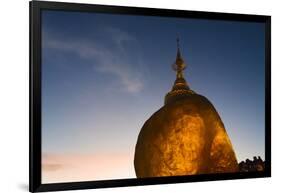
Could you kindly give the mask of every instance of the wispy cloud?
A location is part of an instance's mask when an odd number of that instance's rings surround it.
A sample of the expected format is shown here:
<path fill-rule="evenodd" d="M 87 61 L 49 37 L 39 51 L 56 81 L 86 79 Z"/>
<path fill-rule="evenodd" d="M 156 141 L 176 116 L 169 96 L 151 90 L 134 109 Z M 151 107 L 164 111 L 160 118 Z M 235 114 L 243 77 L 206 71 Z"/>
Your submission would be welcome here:
<path fill-rule="evenodd" d="M 138 47 L 138 42 L 136 38 L 126 32 L 119 29 L 109 27 L 111 28 L 104 28 L 103 30 L 105 38 L 107 38 L 106 43 L 102 42 L 102 40 L 94 39 L 88 40 L 81 37 L 77 37 L 77 39 L 68 39 L 56 38 L 52 37 L 50 33 L 43 33 L 43 48 L 53 49 L 66 52 L 76 55 L 84 60 L 94 61 L 93 65 L 95 70 L 99 72 L 112 75 L 120 86 L 120 88 L 127 92 L 132 94 L 140 92 L 144 86 L 144 74 L 141 69 L 141 62 L 139 54 L 140 50 L 132 50 L 130 45 L 137 45 L 134 47 Z"/>

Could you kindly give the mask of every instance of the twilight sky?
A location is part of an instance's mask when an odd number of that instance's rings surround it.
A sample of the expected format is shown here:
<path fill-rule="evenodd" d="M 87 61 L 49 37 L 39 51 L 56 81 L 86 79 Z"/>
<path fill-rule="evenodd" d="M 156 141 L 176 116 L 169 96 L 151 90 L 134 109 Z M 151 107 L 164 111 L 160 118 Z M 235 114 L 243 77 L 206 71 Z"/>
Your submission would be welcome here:
<path fill-rule="evenodd" d="M 139 131 L 146 120 L 156 111 L 163 106 L 165 94 L 170 90 L 175 79 L 175 72 L 170 68 L 176 57 L 176 37 L 179 36 L 182 55 L 188 66 L 185 72 L 185 77 L 192 90 L 207 97 L 219 112 L 235 150 L 239 162 L 253 156 L 261 156 L 264 160 L 264 103 L 265 97 L 264 89 L 265 85 L 264 68 L 264 36 L 265 26 L 261 23 L 238 22 L 158 17 L 85 13 L 79 12 L 48 11 L 44 10 L 42 17 L 42 145 L 43 183 L 54 182 L 79 181 L 130 178 L 135 178 L 133 163 L 134 149 Z"/>

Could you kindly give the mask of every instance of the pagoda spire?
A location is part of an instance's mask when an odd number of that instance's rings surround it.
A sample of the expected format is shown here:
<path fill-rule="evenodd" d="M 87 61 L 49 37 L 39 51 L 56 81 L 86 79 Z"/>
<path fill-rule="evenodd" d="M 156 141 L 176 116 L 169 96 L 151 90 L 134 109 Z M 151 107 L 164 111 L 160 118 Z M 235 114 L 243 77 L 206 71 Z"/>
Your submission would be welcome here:
<path fill-rule="evenodd" d="M 172 67 L 174 67 L 172 68 L 176 71 L 177 75 L 177 78 L 184 78 L 183 71 L 185 70 L 186 66 L 186 64 L 184 62 L 183 58 L 182 58 L 180 50 L 179 37 L 177 37 L 177 53 L 176 60 Z"/>
<path fill-rule="evenodd" d="M 185 63 L 181 55 L 179 40 L 178 36 L 176 40 L 177 42 L 177 51 L 176 60 L 172 66 L 174 71 L 176 71 L 176 79 L 174 82 L 174 84 L 171 91 L 166 94 L 164 103 L 166 104 L 179 99 L 190 95 L 195 93 L 191 90 L 190 89 L 184 77 L 184 71 L 187 65 Z"/>
<path fill-rule="evenodd" d="M 175 72 L 176 70 L 176 79 L 173 86 L 172 90 L 184 90 L 189 89 L 188 85 L 184 77 L 184 71 L 186 67 L 186 65 L 181 55 L 180 49 L 179 38 L 178 36 L 176 40 L 177 42 L 177 51 L 176 60 L 172 66 L 174 70 Z"/>

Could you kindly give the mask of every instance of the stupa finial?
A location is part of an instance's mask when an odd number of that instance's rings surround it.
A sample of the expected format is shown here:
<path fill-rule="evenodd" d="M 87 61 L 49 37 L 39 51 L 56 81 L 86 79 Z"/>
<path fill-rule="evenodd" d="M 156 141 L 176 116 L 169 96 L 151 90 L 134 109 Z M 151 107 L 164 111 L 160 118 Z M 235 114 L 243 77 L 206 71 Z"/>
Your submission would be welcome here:
<path fill-rule="evenodd" d="M 178 35 L 176 39 L 177 43 L 177 46 L 178 52 L 180 47 L 179 42 L 179 37 Z"/>
<path fill-rule="evenodd" d="M 178 35 L 176 39 L 177 45 L 177 54 L 175 63 L 172 66 L 173 68 L 176 72 L 176 79 L 173 86 L 171 91 L 166 94 L 165 99 L 165 104 L 166 104 L 179 99 L 190 95 L 195 93 L 191 90 L 190 89 L 184 77 L 184 76 L 183 72 L 186 67 L 186 65 L 184 62 L 183 58 L 182 58 L 180 50 L 179 38 Z"/>
<path fill-rule="evenodd" d="M 183 70 L 186 68 L 186 64 L 185 64 L 183 59 L 181 55 L 180 48 L 179 38 L 178 35 L 176 40 L 177 42 L 177 55 L 175 63 L 173 64 L 173 68 L 177 73 L 177 78 L 184 78 L 183 74 Z"/>

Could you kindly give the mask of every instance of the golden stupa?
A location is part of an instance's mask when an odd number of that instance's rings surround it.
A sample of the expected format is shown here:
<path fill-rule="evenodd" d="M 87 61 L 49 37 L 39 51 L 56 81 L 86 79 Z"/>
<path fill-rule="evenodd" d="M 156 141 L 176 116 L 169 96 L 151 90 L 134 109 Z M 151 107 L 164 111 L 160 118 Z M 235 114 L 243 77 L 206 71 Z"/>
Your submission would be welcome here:
<path fill-rule="evenodd" d="M 219 115 L 209 100 L 203 96 L 196 93 L 190 89 L 183 76 L 183 71 L 186 67 L 180 52 L 178 38 L 177 40 L 177 56 L 173 68 L 177 73 L 175 82 L 171 91 L 166 94 L 164 106 L 152 115 L 145 123 L 140 131 L 135 149 L 134 165 L 137 178 L 149 177 L 166 176 L 195 175 L 200 174 L 230 172 L 238 172 L 238 165 L 234 150 L 224 127 L 224 125 Z"/>

